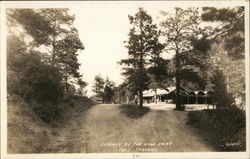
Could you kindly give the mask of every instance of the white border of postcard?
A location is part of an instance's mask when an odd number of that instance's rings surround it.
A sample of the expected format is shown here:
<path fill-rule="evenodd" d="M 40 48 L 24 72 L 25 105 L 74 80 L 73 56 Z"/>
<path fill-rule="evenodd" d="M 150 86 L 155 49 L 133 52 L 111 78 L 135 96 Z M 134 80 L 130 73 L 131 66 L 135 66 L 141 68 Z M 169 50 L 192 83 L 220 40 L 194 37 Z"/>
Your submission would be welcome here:
<path fill-rule="evenodd" d="M 192 1 L 10 1 L 0 2 L 1 12 L 1 52 L 1 108 L 1 154 L 3 159 L 38 159 L 43 158 L 58 159 L 73 158 L 71 159 L 94 158 L 193 158 L 191 159 L 198 158 L 250 158 L 249 147 L 249 1 L 241 1 L 237 0 L 233 1 L 197 1 Z M 7 154 L 7 102 L 6 69 L 6 48 L 5 13 L 5 8 L 67 8 L 82 5 L 87 5 L 91 3 L 98 3 L 102 5 L 109 3 L 115 3 L 118 5 L 124 5 L 128 6 L 137 4 L 138 5 L 153 5 L 157 3 L 161 5 L 167 5 L 175 7 L 198 6 L 214 6 L 218 7 L 220 6 L 224 7 L 237 6 L 245 6 L 245 46 L 246 50 L 245 54 L 246 82 L 246 126 L 247 134 L 246 139 L 247 143 L 246 147 L 247 151 L 245 152 L 198 152 L 160 153 L 98 153 L 62 154 L 17 154 L 13 155 Z"/>

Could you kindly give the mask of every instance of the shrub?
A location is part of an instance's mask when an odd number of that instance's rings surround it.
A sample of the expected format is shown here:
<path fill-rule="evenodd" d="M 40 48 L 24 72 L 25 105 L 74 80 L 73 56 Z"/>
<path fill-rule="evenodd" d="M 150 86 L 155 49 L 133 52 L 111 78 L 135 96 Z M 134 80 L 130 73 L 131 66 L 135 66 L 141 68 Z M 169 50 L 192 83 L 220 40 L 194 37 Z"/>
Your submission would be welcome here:
<path fill-rule="evenodd" d="M 12 37 L 12 39 L 8 39 L 8 49 L 7 53 L 8 57 L 8 66 L 7 83 L 8 93 L 10 96 L 15 95 L 19 95 L 28 103 L 32 110 L 38 113 L 39 117 L 43 120 L 48 123 L 55 119 L 60 115 L 60 111 L 57 105 L 61 100 L 63 96 L 63 90 L 61 84 L 62 75 L 57 68 L 50 65 L 43 60 L 40 54 L 34 51 L 28 52 L 25 49 L 21 50 L 19 49 L 22 48 L 20 39 L 16 37 Z"/>
<path fill-rule="evenodd" d="M 208 138 L 211 139 L 210 142 L 217 150 L 222 151 L 244 151 L 246 147 L 245 142 L 246 137 L 245 132 L 246 123 L 245 112 L 237 107 L 233 106 L 226 109 L 207 110 L 201 111 L 197 111 L 189 112 L 188 116 L 188 120 L 187 124 L 188 124 L 196 128 L 205 133 Z"/>
<path fill-rule="evenodd" d="M 234 99 L 232 94 L 230 93 L 228 93 L 227 88 L 225 76 L 223 73 L 223 71 L 217 68 L 216 70 L 215 68 L 214 74 L 210 80 L 213 85 L 214 95 L 215 93 L 214 98 L 216 105 L 217 108 L 222 107 L 227 107 L 231 106 L 234 102 Z"/>
<path fill-rule="evenodd" d="M 35 102 L 32 103 L 33 107 L 33 111 L 37 113 L 40 118 L 41 119 L 45 122 L 47 123 L 51 123 L 51 122 L 59 119 L 62 111 L 59 109 L 58 105 L 53 104 L 49 103 L 44 103 L 42 104 Z"/>

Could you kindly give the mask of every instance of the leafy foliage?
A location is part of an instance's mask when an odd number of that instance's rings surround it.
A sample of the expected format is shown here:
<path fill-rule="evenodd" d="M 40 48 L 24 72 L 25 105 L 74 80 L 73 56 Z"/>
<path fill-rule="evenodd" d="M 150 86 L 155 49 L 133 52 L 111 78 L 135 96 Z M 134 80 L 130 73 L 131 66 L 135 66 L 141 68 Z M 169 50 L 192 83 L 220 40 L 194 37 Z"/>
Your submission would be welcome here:
<path fill-rule="evenodd" d="M 199 28 L 200 19 L 198 13 L 198 8 L 189 8 L 185 10 L 179 8 L 175 8 L 175 13 L 173 14 L 165 12 L 161 12 L 164 18 L 161 23 L 162 30 L 162 34 L 165 39 L 165 48 L 168 53 L 175 53 L 173 60 L 174 60 L 174 74 L 176 86 L 176 109 L 180 109 L 180 87 L 182 84 L 185 89 L 185 83 L 189 82 L 199 84 L 200 88 L 204 88 L 204 84 L 201 77 L 202 75 L 197 72 L 204 71 L 206 68 L 206 64 L 204 59 L 206 58 L 206 52 L 210 46 L 206 43 L 208 42 L 206 38 L 203 34 L 203 30 Z"/>
<path fill-rule="evenodd" d="M 95 98 L 101 98 L 103 101 L 103 95 L 104 91 L 103 93 L 104 89 L 103 91 L 105 82 L 104 79 L 100 76 L 102 75 L 96 75 L 94 81 L 95 79 L 92 91 L 95 93 Z"/>
<path fill-rule="evenodd" d="M 149 88 L 155 89 L 159 88 L 163 88 L 166 86 L 167 80 L 171 79 L 172 75 L 167 71 L 169 62 L 170 64 L 170 60 L 167 60 L 162 57 L 162 49 L 165 47 L 159 43 L 158 50 L 153 51 L 150 55 L 151 55 L 149 61 L 150 65 L 148 69 L 147 70 L 148 73 L 150 78 Z"/>
<path fill-rule="evenodd" d="M 61 81 L 66 81 L 66 85 L 70 77 L 74 78 L 81 87 L 86 86 L 86 82 L 82 81 L 81 76 L 78 71 L 79 69 L 79 64 L 77 60 L 77 51 L 84 49 L 76 29 L 72 25 L 75 17 L 68 14 L 68 9 L 7 9 L 8 28 L 7 45 L 7 52 L 8 82 L 7 86 L 9 95 L 15 94 L 19 95 L 28 102 L 33 109 L 45 122 L 49 122 L 57 117 L 60 112 L 58 105 L 62 100 L 64 96 L 64 87 Z"/>
<path fill-rule="evenodd" d="M 227 51 L 229 56 L 237 59 L 245 57 L 244 56 L 244 49 L 245 45 L 244 30 L 244 18 L 245 10 L 243 6 L 238 6 L 240 7 L 228 8 L 222 8 L 218 9 L 213 7 L 205 7 L 203 8 L 203 12 L 201 16 L 204 21 L 214 22 L 218 22 L 219 24 L 214 29 L 214 33 L 210 36 L 213 38 L 221 37 L 225 38 L 225 47 Z"/>
<path fill-rule="evenodd" d="M 211 45 L 211 48 L 208 53 L 209 53 L 210 57 L 208 58 L 211 60 L 209 69 L 210 68 L 208 73 L 210 74 L 209 76 L 211 82 L 210 82 L 213 86 L 211 87 L 217 88 L 214 86 L 218 85 L 217 81 L 215 80 L 213 81 L 217 83 L 212 83 L 211 79 L 215 77 L 212 76 L 216 76 L 216 72 L 220 71 L 222 75 L 221 75 L 224 81 L 223 82 L 225 88 L 226 86 L 226 90 L 222 90 L 227 94 L 231 94 L 229 96 L 230 98 L 234 98 L 230 100 L 233 101 L 233 99 L 240 99 L 242 100 L 236 103 L 239 106 L 245 107 L 245 64 L 244 59 L 235 59 L 229 56 L 226 50 L 224 44 L 224 42 L 221 38 L 221 42 L 215 43 Z M 224 98 L 218 98 L 218 100 L 222 100 Z"/>
<path fill-rule="evenodd" d="M 105 81 L 105 84 L 103 98 L 104 102 L 107 103 L 114 102 L 115 90 L 114 82 L 110 81 L 108 77 L 107 77 Z"/>
<path fill-rule="evenodd" d="M 204 110 L 206 111 L 193 111 L 188 113 L 188 120 L 187 124 L 188 124 L 198 129 L 204 133 L 206 133 L 205 134 L 204 138 L 208 138 L 207 142 L 213 145 L 216 150 L 221 151 L 245 151 L 246 149 L 246 128 L 245 130 L 246 123 L 246 119 L 245 112 L 240 109 L 236 107 L 232 107 L 228 109 Z"/>
<path fill-rule="evenodd" d="M 231 107 L 234 102 L 232 95 L 229 93 L 228 93 L 226 85 L 225 77 L 223 73 L 223 72 L 218 69 L 216 69 L 214 75 L 211 80 L 212 83 L 214 84 L 213 89 L 215 94 L 214 99 L 215 99 L 217 108 L 224 107 Z"/>
<path fill-rule="evenodd" d="M 9 23 L 6 23 L 10 26 L 16 26 L 21 25 L 24 29 L 28 35 L 29 35 L 33 38 L 35 42 L 34 44 L 38 46 L 42 44 L 48 45 L 49 41 L 49 35 L 53 33 L 53 29 L 50 26 L 50 22 L 47 20 L 40 14 L 34 10 L 32 9 L 8 9 L 7 12 L 7 18 Z"/>
<path fill-rule="evenodd" d="M 8 83 L 8 93 L 15 93 L 21 95 L 25 99 L 34 99 L 41 103 L 51 102 L 56 103 L 61 99 L 62 95 L 62 88 L 60 84 L 61 78 L 61 74 L 55 68 L 51 68 L 49 65 L 42 62 L 42 59 L 37 52 L 32 52 L 26 53 L 26 50 L 23 48 L 21 52 L 17 52 L 18 48 L 22 48 L 23 46 L 20 39 L 17 37 L 13 36 L 8 38 L 7 44 L 8 66 L 8 81 L 11 83 Z M 10 72 L 10 77 L 9 75 Z"/>
<path fill-rule="evenodd" d="M 245 50 L 244 51 L 245 46 L 245 42 L 244 33 L 245 35 L 244 26 L 245 8 L 241 6 L 231 8 L 222 8 L 204 7 L 203 12 L 201 16 L 203 21 L 213 22 L 218 25 L 213 28 L 213 32 L 210 35 L 210 39 L 216 41 L 216 43 L 212 43 L 210 53 L 212 60 L 211 64 L 219 68 L 222 72 L 225 79 L 224 83 L 226 84 L 228 94 L 231 94 L 230 98 L 241 98 L 241 104 L 244 108 L 245 102 L 245 68 L 244 64 Z M 219 97 L 218 100 L 222 100 Z M 219 102 L 223 104 L 223 101 Z"/>
<path fill-rule="evenodd" d="M 78 61 L 77 62 L 78 51 L 85 49 L 79 38 L 77 29 L 73 27 L 74 15 L 70 15 L 68 12 L 68 9 L 16 9 L 9 9 L 8 12 L 9 18 L 13 22 L 22 26 L 27 33 L 34 40 L 33 45 L 37 47 L 44 47 L 47 51 L 50 56 L 49 60 L 51 65 L 58 68 L 63 75 L 63 79 L 67 85 L 70 79 L 75 80 L 77 84 L 79 81 L 83 82 L 80 74 L 78 70 L 80 65 Z M 66 84 L 66 91 L 68 89 Z"/>

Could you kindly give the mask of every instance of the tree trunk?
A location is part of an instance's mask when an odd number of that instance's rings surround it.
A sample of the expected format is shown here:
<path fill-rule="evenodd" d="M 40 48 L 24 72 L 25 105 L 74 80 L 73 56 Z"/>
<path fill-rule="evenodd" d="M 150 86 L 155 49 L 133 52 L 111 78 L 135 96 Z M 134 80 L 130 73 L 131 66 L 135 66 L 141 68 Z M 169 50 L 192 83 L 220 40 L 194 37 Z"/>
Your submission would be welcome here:
<path fill-rule="evenodd" d="M 56 33 L 53 33 L 52 36 L 52 67 L 55 67 L 55 63 L 56 49 Z M 53 26 L 53 30 L 56 30 L 56 23 L 54 20 L 53 24 L 52 28 Z"/>
<path fill-rule="evenodd" d="M 127 86 L 126 93 L 126 104 L 129 104 L 129 93 L 128 88 Z"/>
<path fill-rule="evenodd" d="M 180 81 L 178 76 L 177 75 L 176 82 L 176 109 L 179 110 L 180 110 L 181 105 L 180 100 Z"/>
<path fill-rule="evenodd" d="M 138 105 L 138 95 L 136 93 L 135 98 L 135 105 Z"/>
<path fill-rule="evenodd" d="M 155 104 L 157 104 L 157 88 L 155 88 Z"/>
<path fill-rule="evenodd" d="M 126 95 L 126 104 L 129 104 L 129 97 L 130 96 Z"/>
<path fill-rule="evenodd" d="M 180 79 L 179 74 L 180 68 L 179 53 L 178 48 L 176 51 L 176 71 L 175 75 L 176 81 L 176 108 L 174 109 L 179 110 L 181 109 L 180 96 Z"/>
<path fill-rule="evenodd" d="M 55 49 L 56 45 L 56 35 L 52 35 L 52 67 L 56 66 L 55 65 L 55 61 L 56 51 L 56 47 Z M 55 30 L 55 26 L 53 26 L 54 28 Z"/>
<path fill-rule="evenodd" d="M 140 54 L 139 59 L 140 57 L 139 62 L 140 60 L 139 67 L 139 72 L 140 70 L 139 75 L 140 75 L 139 78 L 139 99 L 140 99 L 139 103 L 139 107 L 142 108 L 143 106 L 143 81 L 144 83 L 143 78 L 143 70 L 144 72 L 143 67 L 144 67 L 143 64 L 143 46 L 142 39 L 143 41 L 142 36 L 142 21 L 140 16 L 140 36 L 141 34 L 140 39 Z M 141 14 L 140 15 L 141 17 Z"/>
<path fill-rule="evenodd" d="M 139 103 L 139 107 L 142 108 L 143 106 L 143 92 L 141 88 L 139 91 L 139 99 L 140 99 Z"/>
<path fill-rule="evenodd" d="M 65 84 L 65 88 L 66 86 L 65 90 L 65 94 L 69 93 L 68 92 L 68 88 L 69 90 L 68 85 L 68 80 L 67 67 L 67 63 L 66 66 L 66 71 Z"/>

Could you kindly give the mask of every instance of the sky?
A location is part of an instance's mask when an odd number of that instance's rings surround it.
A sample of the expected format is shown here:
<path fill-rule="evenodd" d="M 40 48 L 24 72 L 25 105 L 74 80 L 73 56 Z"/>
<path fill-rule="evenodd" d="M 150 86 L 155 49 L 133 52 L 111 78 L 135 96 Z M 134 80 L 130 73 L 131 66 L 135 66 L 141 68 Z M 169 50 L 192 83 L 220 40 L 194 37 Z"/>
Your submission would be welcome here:
<path fill-rule="evenodd" d="M 190 7 L 198 7 L 205 6 L 222 7 L 237 6 L 241 4 L 245 6 L 245 2 L 230 1 L 216 1 L 216 3 L 212 1 L 60 1 L 32 1 L 26 2 L 16 1 L 12 3 L 11 1 L 6 1 L 0 5 L 9 8 L 69 8 L 71 13 L 75 14 L 76 19 L 75 20 L 74 25 L 78 30 L 80 38 L 86 48 L 79 53 L 78 59 L 80 64 L 80 73 L 83 74 L 83 80 L 88 83 L 87 89 L 88 95 L 92 95 L 91 91 L 95 75 L 99 74 L 104 78 L 108 77 L 118 85 L 123 82 L 121 74 L 121 67 L 117 62 L 127 57 L 127 50 L 124 46 L 123 42 L 127 40 L 129 31 L 131 25 L 129 24 L 128 15 L 133 15 L 138 12 L 139 7 L 144 8 L 148 14 L 152 16 L 154 22 L 157 23 L 159 22 L 158 16 L 160 16 L 160 11 L 170 11 L 177 7 L 185 8 Z M 4 15 L 4 11 L 0 12 Z"/>
<path fill-rule="evenodd" d="M 128 55 L 124 43 L 128 38 L 128 34 L 131 27 L 129 23 L 128 15 L 133 15 L 137 13 L 140 7 L 144 8 L 148 14 L 152 16 L 154 23 L 159 24 L 160 11 L 165 11 L 169 12 L 173 11 L 176 6 L 183 8 L 201 6 L 196 4 L 184 2 L 177 5 L 176 2 L 159 1 L 155 2 L 151 1 L 111 1 L 107 2 L 101 1 L 97 2 L 97 1 L 92 2 L 91 1 L 78 3 L 80 5 L 74 4 L 73 7 L 69 6 L 71 13 L 75 14 L 76 19 L 75 20 L 74 25 L 78 30 L 80 38 L 86 48 L 79 53 L 78 59 L 81 65 L 80 68 L 80 73 L 83 74 L 83 80 L 87 82 L 87 95 L 92 95 L 92 88 L 94 81 L 94 76 L 100 74 L 105 79 L 108 77 L 118 85 L 123 82 L 123 78 L 121 74 L 123 68 L 117 63 L 122 59 L 126 58 Z M 222 6 L 226 7 L 225 3 L 221 3 L 216 3 L 216 7 Z"/>
<path fill-rule="evenodd" d="M 100 74 L 104 78 L 108 77 L 118 85 L 122 83 L 123 79 L 121 74 L 122 68 L 117 62 L 125 58 L 128 56 L 124 43 L 128 38 L 129 30 L 131 26 L 129 23 L 128 14 L 133 15 L 138 12 L 140 6 L 142 7 L 155 19 L 160 15 L 159 10 L 168 10 L 172 7 L 165 7 L 161 5 L 142 5 L 138 3 L 129 5 L 128 3 L 108 3 L 102 4 L 94 2 L 86 6 L 82 6 L 70 8 L 71 12 L 75 14 L 76 18 L 74 24 L 74 25 L 78 30 L 80 38 L 84 45 L 85 49 L 79 53 L 78 59 L 81 64 L 80 71 L 83 75 L 83 80 L 88 83 L 87 89 L 88 95 L 92 95 L 92 86 L 94 82 L 94 76 Z"/>

